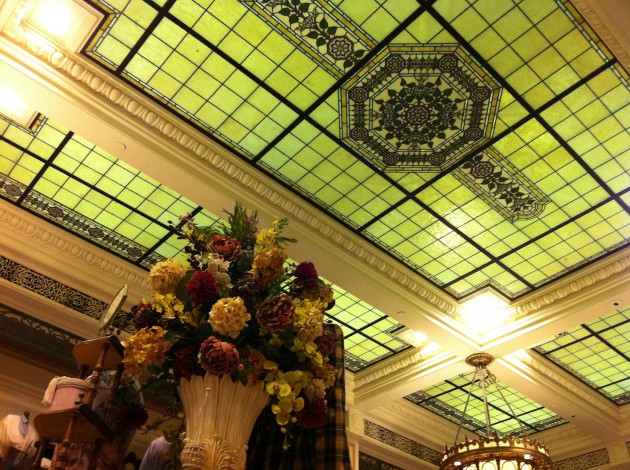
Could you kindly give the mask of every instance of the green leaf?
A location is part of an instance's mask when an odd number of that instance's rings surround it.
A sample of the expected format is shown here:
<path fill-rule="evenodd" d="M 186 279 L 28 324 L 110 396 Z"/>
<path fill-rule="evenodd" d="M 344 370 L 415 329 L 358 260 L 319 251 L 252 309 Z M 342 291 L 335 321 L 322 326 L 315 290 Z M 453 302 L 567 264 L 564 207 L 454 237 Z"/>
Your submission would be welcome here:
<path fill-rule="evenodd" d="M 183 303 L 192 302 L 188 294 L 187 287 L 187 283 L 189 282 L 195 271 L 194 270 L 190 270 L 180 279 L 176 287 L 175 294 L 179 300 L 180 299 Z"/>
<path fill-rule="evenodd" d="M 208 337 L 213 335 L 213 331 L 211 325 L 207 322 L 202 322 L 196 332 L 195 339 L 198 343 L 205 341 Z"/>

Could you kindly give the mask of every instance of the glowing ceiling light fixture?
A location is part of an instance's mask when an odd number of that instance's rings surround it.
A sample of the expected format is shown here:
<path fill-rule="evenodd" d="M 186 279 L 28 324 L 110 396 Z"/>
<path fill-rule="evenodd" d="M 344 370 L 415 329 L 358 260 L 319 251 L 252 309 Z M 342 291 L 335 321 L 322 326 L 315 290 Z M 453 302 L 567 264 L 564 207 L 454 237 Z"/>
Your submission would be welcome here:
<path fill-rule="evenodd" d="M 29 106 L 15 90 L 6 86 L 0 85 L 0 114 L 19 125 L 28 129 L 36 118 L 38 113 Z"/>
<path fill-rule="evenodd" d="M 490 291 L 486 291 L 463 302 L 460 307 L 460 317 L 465 325 L 478 334 L 482 335 L 506 324 L 510 317 L 510 313 L 507 302 L 497 295 Z"/>
<path fill-rule="evenodd" d="M 95 9 L 86 2 L 71 0 L 34 0 L 32 6 L 24 18 L 24 27 L 35 31 L 52 41 L 74 52 L 78 51 L 82 47 L 104 17 L 102 13 Z"/>
<path fill-rule="evenodd" d="M 30 16 L 30 20 L 39 25 L 48 32 L 59 36 L 64 34 L 69 30 L 72 23 L 72 13 L 66 2 L 55 0 L 48 0 L 46 1 L 40 1 L 36 3 L 33 11 Z"/>
<path fill-rule="evenodd" d="M 466 362 L 475 368 L 475 372 L 471 380 L 469 393 L 455 440 L 454 445 L 443 452 L 439 470 L 551 470 L 553 465 L 546 447 L 527 437 L 521 422 L 516 416 L 499 388 L 497 389 L 508 407 L 512 415 L 518 422 L 525 437 L 499 437 L 493 434 L 491 427 L 487 395 L 487 388 L 492 384 L 496 385 L 496 378 L 486 367 L 495 360 L 490 354 L 482 353 L 477 353 L 466 358 Z M 463 442 L 457 443 L 472 390 L 475 382 L 482 390 L 486 422 L 486 436 L 470 441 L 466 435 Z"/>
<path fill-rule="evenodd" d="M 397 337 L 417 348 L 423 345 L 427 340 L 427 336 L 422 333 L 409 328 L 405 328 L 394 332 L 392 334 Z"/>

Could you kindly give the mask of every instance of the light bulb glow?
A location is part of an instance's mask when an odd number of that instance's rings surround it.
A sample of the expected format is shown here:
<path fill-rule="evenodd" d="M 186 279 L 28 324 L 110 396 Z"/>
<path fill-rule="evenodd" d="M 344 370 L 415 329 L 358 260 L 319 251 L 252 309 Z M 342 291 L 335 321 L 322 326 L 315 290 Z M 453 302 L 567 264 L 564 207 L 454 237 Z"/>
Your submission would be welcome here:
<path fill-rule="evenodd" d="M 4 86 L 0 86 L 0 112 L 11 119 L 15 120 L 26 113 L 28 106 L 14 90 Z"/>
<path fill-rule="evenodd" d="M 466 326 L 470 328 L 478 334 L 482 335 L 503 325 L 509 318 L 509 313 L 506 302 L 496 295 L 488 291 L 472 298 L 462 303 L 460 310 L 461 317 Z"/>
<path fill-rule="evenodd" d="M 38 2 L 32 14 L 32 20 L 50 33 L 57 35 L 62 35 L 69 31 L 71 24 L 72 14 L 67 5 L 59 1 L 51 0 Z"/>

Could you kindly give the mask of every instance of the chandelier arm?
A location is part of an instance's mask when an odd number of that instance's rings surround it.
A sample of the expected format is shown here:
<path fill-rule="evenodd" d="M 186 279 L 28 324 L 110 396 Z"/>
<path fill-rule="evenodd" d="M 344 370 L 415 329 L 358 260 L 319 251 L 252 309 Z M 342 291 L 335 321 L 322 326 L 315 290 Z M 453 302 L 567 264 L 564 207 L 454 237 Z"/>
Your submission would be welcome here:
<path fill-rule="evenodd" d="M 532 439 L 528 439 L 525 429 L 526 424 L 517 417 L 498 384 L 496 378 L 487 367 L 494 359 L 489 353 L 477 353 L 466 357 L 466 363 L 476 368 L 471 381 L 468 395 L 455 441 L 453 446 L 444 450 L 439 466 L 439 470 L 482 469 L 508 469 L 553 470 L 553 464 L 546 447 Z M 508 407 L 510 412 L 518 422 L 524 435 L 523 437 L 498 437 L 494 432 L 494 437 L 490 437 L 491 430 L 490 413 L 488 402 L 488 388 L 494 383 L 501 397 Z M 466 437 L 465 442 L 457 443 L 472 393 L 475 380 L 482 381 L 479 385 L 482 389 L 487 431 L 488 436 L 484 438 L 480 433 L 479 438 L 471 441 Z"/>
<path fill-rule="evenodd" d="M 510 404 L 506 399 L 501 388 L 498 383 L 495 383 L 497 390 L 501 396 L 501 397 L 508 407 L 509 410 L 511 414 L 516 420 L 520 427 L 523 434 L 522 438 L 523 437 L 528 437 L 528 434 L 523 424 L 523 423 L 517 416 L 513 410 Z"/>
<path fill-rule="evenodd" d="M 486 381 L 490 379 L 489 373 L 485 366 L 478 366 L 478 370 L 484 375 L 480 382 L 480 386 L 482 389 L 483 395 L 484 409 L 486 421 L 486 435 L 489 439 L 491 436 L 491 429 L 489 409 L 488 401 L 487 396 L 487 383 Z"/>
<path fill-rule="evenodd" d="M 472 390 L 474 381 L 477 375 L 477 371 L 475 371 L 469 385 L 469 389 L 467 398 L 464 409 L 463 409 L 462 413 L 458 427 L 454 443 L 455 445 L 458 441 L 461 430 L 463 426 L 464 418 L 466 416 L 466 412 L 470 401 L 470 398 L 472 394 Z"/>

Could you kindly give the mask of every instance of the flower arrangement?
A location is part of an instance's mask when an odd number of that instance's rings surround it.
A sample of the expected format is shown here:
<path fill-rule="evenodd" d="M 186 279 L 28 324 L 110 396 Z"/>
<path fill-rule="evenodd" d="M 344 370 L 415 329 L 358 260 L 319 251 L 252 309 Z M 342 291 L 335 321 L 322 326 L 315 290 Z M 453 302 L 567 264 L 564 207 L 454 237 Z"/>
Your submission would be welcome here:
<path fill-rule="evenodd" d="M 229 375 L 234 382 L 264 381 L 278 425 L 286 432 L 286 427 L 294 425 L 309 428 L 321 426 L 326 422 L 328 411 L 324 397 L 326 390 L 336 384 L 337 372 L 328 359 L 334 351 L 334 336 L 323 327 L 324 311 L 333 305 L 332 287 L 320 280 L 313 264 L 309 261 L 294 265 L 287 262 L 287 244 L 296 241 L 281 236 L 287 219 L 275 219 L 269 228 L 258 231 L 258 213 L 249 213 L 237 202 L 233 213 L 229 213 L 228 224 L 215 227 L 199 227 L 191 215 L 183 216 L 174 228 L 180 238 L 186 240 L 184 263 L 177 259 L 168 259 L 153 266 L 149 276 L 154 295 L 152 301 L 142 300 L 132 308 L 132 321 L 137 331 L 127 339 L 124 360 L 125 371 L 134 374 L 143 385 L 158 382 L 176 385 L 180 379 L 203 374 Z"/>

